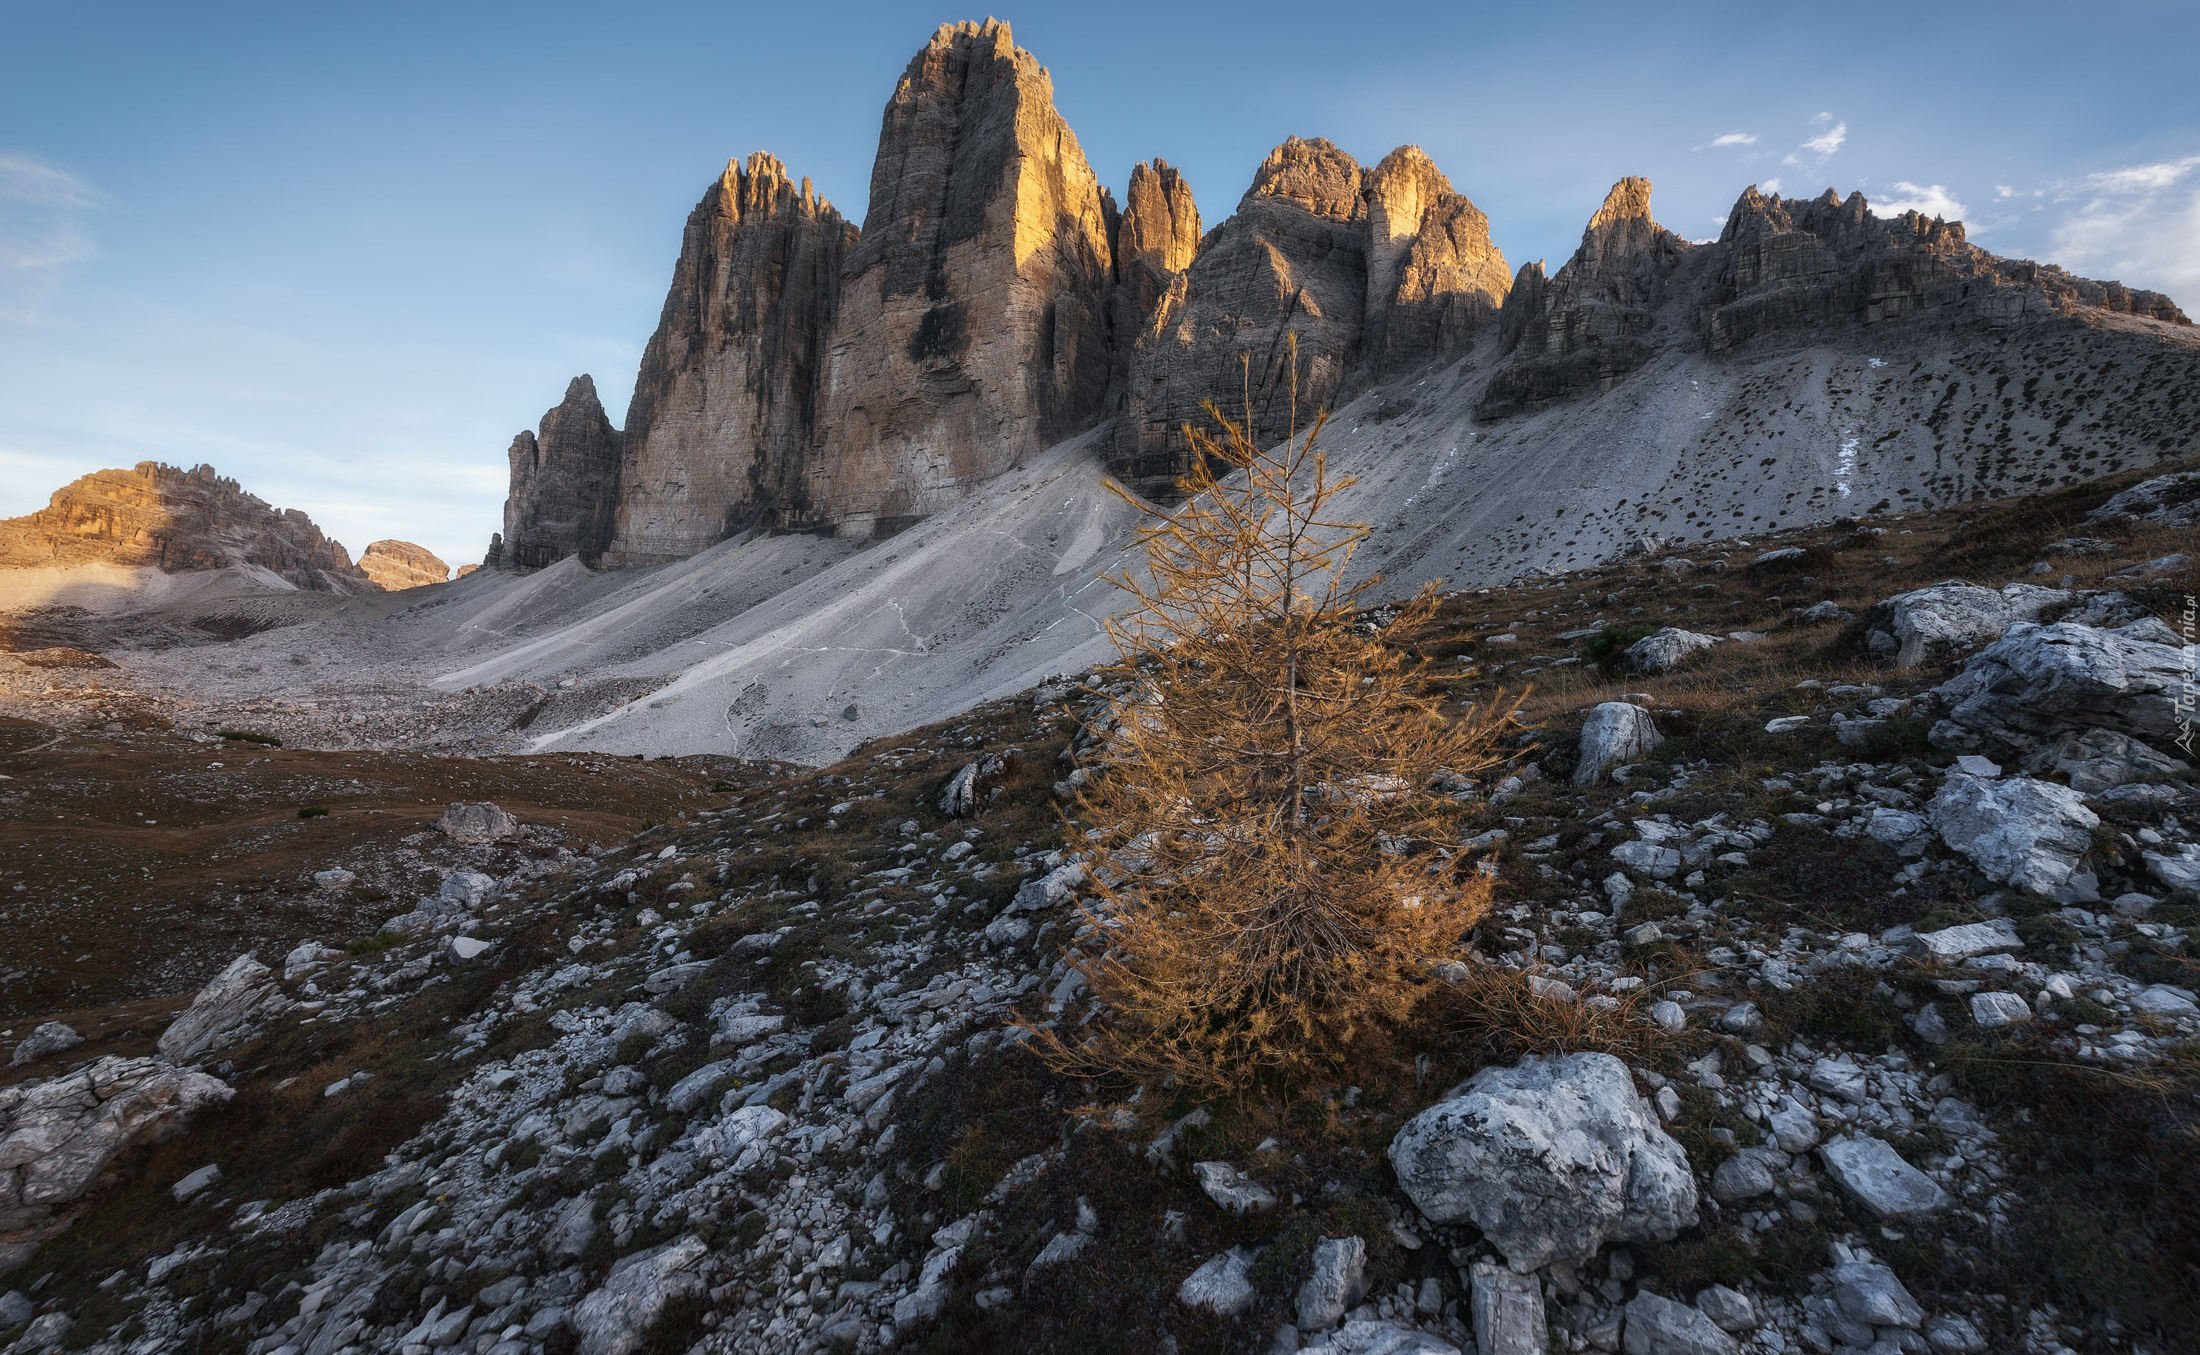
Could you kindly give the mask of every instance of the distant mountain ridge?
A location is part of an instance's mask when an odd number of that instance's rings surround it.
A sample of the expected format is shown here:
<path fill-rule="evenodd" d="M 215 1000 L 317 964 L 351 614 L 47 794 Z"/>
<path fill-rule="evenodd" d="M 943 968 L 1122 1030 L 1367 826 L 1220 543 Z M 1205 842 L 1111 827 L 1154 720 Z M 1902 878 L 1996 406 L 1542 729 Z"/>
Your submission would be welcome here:
<path fill-rule="evenodd" d="M 205 464 L 188 470 L 148 460 L 128 470 L 102 470 L 79 478 L 54 493 L 47 508 L 22 517 L 0 521 L 0 568 L 65 568 L 84 565 L 152 566 L 170 572 L 250 566 L 265 570 L 301 589 L 342 594 L 370 592 L 379 587 L 339 543 L 326 537 L 303 511 L 274 508 Z"/>
<path fill-rule="evenodd" d="M 1886 395 L 1937 420 L 1931 445 L 1948 483 L 2016 490 L 1994 477 L 2037 453 L 2084 476 L 2107 462 L 2190 453 L 2195 433 L 2164 414 L 2200 402 L 2200 361 L 2186 317 L 2167 296 L 1995 256 L 1969 243 L 1959 222 L 1873 215 L 1861 193 L 1792 200 L 1745 190 L 1716 242 L 1692 245 L 1653 220 L 1647 179 L 1622 179 L 1588 223 L 1580 248 L 1555 274 L 1506 264 L 1482 212 L 1415 146 L 1400 147 L 1369 170 L 1326 140 L 1290 138 L 1266 158 L 1232 216 L 1204 232 L 1190 186 L 1162 160 L 1135 165 L 1119 207 L 1054 107 L 1049 75 L 999 21 L 943 25 L 910 63 L 887 106 L 861 231 L 766 153 L 729 166 L 691 214 L 660 323 L 648 346 L 623 430 L 612 425 L 585 376 L 512 452 L 513 479 L 497 561 L 533 568 L 570 556 L 613 567 L 668 563 L 745 532 L 799 530 L 862 538 L 895 533 L 1061 440 L 1091 432 L 1108 469 L 1141 488 L 1161 488 L 1183 467 L 1182 427 L 1207 399 L 1247 396 L 1264 437 L 1285 426 L 1285 353 L 1295 339 L 1302 400 L 1334 406 L 1408 375 L 1468 390 L 1486 425 L 1603 396 L 1664 353 L 1744 361 L 1797 350 L 1931 352 L 1895 366 L 1918 384 Z M 1986 414 L 1932 413 L 1949 384 L 1997 391 Z"/>

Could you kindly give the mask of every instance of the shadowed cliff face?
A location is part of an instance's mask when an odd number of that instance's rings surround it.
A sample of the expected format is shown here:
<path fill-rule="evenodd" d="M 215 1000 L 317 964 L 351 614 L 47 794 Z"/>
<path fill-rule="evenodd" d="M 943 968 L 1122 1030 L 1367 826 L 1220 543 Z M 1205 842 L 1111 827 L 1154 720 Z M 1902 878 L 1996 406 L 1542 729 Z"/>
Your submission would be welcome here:
<path fill-rule="evenodd" d="M 1393 151 L 1367 177 L 1368 221 L 1367 328 L 1363 343 L 1368 369 L 1386 376 L 1459 355 L 1497 314 L 1511 287 L 1508 265 L 1490 237 L 1488 217 L 1452 186 L 1419 146 L 1406 146 Z"/>
<path fill-rule="evenodd" d="M 817 430 L 817 399 L 825 342 L 836 308 L 844 259 L 857 233 L 804 179 L 797 187 L 776 158 L 758 151 L 743 165 L 730 164 L 690 215 L 662 316 L 645 352 L 627 418 L 615 523 L 604 552 L 611 563 L 633 565 L 684 558 L 731 534 L 805 515 L 806 473 Z"/>
<path fill-rule="evenodd" d="M 1692 247 L 1651 219 L 1649 180 L 1631 177 L 1617 183 L 1586 228 L 1576 254 L 1547 283 L 1522 289 L 1508 305 L 1503 328 L 1513 356 L 1486 389 L 1479 412 L 1496 418 L 1589 389 L 1604 389 L 1648 361 L 1656 347 L 1652 332 L 1671 277 Z"/>
<path fill-rule="evenodd" d="M 1051 81 L 1033 56 L 1015 47 L 1007 24 L 943 26 L 909 66 L 885 112 L 862 240 L 849 253 L 824 370 L 818 454 L 811 466 L 809 517 L 858 535 L 935 511 L 1026 455 L 1089 426 L 1103 411 L 1109 367 L 1107 312 L 1111 267 L 1108 207 L 1074 135 L 1053 107 Z"/>
<path fill-rule="evenodd" d="M 1872 216 L 1861 192 L 1842 200 L 1831 190 L 1813 200 L 1766 198 L 1752 186 L 1737 200 L 1718 243 L 1719 262 L 1705 282 L 1699 329 L 1712 352 L 1724 351 L 1772 334 L 1804 335 L 1843 325 L 1869 325 L 1904 319 L 2004 324 L 2091 308 L 2182 324 L 2183 313 L 2163 294 L 2078 278 L 2054 266 L 2000 259 L 1968 244 L 1962 223 L 1927 219 L 1912 210 L 1890 219 Z"/>
<path fill-rule="evenodd" d="M 1744 190 L 1717 243 L 1693 246 L 1653 222 L 1648 180 L 1628 178 L 1615 185 L 1572 259 L 1545 284 L 1539 267 L 1523 269 L 1500 321 L 1508 361 L 1489 381 L 1476 412 L 1494 420 L 1611 387 L 1661 352 L 1679 350 L 1727 354 L 1754 348 L 1840 342 L 1871 333 L 1889 336 L 1940 331 L 1995 333 L 2059 320 L 2124 315 L 2181 325 L 2188 322 L 2169 297 L 2080 278 L 2050 265 L 2000 259 L 1967 243 L 1962 225 L 1906 212 L 1890 219 L 1873 216 L 1861 192 L 1842 199 L 1830 189 L 1816 200 L 1784 199 Z"/>
<path fill-rule="evenodd" d="M 1202 402 L 1213 399 L 1234 415 L 1245 404 L 1261 437 L 1280 438 L 1290 421 L 1288 351 L 1296 338 L 1302 405 L 1335 404 L 1372 380 L 1461 355 L 1504 303 L 1510 271 L 1488 235 L 1488 221 L 1418 147 L 1401 147 L 1368 172 L 1328 141 L 1291 138 L 1270 154 L 1236 212 L 1203 242 L 1197 258 L 1135 337 L 1123 417 L 1114 442 L 1120 468 L 1142 485 L 1157 489 L 1185 469 L 1182 425 L 1203 419 Z"/>
<path fill-rule="evenodd" d="M 170 572 L 250 566 L 266 569 L 302 589 L 340 593 L 372 592 L 377 585 L 354 564 L 344 546 L 325 537 L 303 511 L 275 509 L 203 464 L 189 471 L 148 460 L 129 470 L 106 470 L 87 475 L 55 492 L 47 508 L 24 517 L 0 521 L 0 568 L 66 567 L 93 564 L 157 567 Z"/>
<path fill-rule="evenodd" d="M 544 567 L 570 555 L 592 561 L 608 548 L 619 503 L 622 437 L 603 411 L 591 377 L 584 374 L 571 381 L 563 401 L 544 415 L 539 433 L 522 430 L 508 451 L 512 479 L 504 513 L 505 530 L 499 542 L 491 546 L 490 561 L 528 568 Z"/>
<path fill-rule="evenodd" d="M 1353 159 L 1327 141 L 1293 138 L 1269 154 L 1235 212 L 1205 239 L 1178 292 L 1166 298 L 1131 359 L 1127 399 L 1116 441 L 1117 457 L 1129 475 L 1163 483 L 1183 469 L 1182 424 L 1203 421 L 1202 403 L 1217 400 L 1234 418 L 1243 404 L 1262 438 L 1279 436 L 1290 420 L 1287 386 L 1289 338 L 1295 335 L 1301 375 L 1298 398 L 1308 406 L 1333 400 L 1358 357 L 1366 294 L 1367 217 L 1362 196 L 1363 172 Z"/>

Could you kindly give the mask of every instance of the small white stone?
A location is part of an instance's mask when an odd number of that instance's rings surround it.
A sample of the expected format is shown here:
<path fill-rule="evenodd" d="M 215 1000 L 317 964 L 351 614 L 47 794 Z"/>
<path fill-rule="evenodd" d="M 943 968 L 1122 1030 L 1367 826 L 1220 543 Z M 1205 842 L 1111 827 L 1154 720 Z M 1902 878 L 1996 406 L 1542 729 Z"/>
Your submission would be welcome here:
<path fill-rule="evenodd" d="M 2031 1008 L 2024 998 L 2016 993 L 2000 991 L 1988 991 L 1971 995 L 1970 1008 L 1973 1019 L 1981 1028 L 1992 1029 L 2023 1023 L 2031 1020 L 2033 1015 Z"/>

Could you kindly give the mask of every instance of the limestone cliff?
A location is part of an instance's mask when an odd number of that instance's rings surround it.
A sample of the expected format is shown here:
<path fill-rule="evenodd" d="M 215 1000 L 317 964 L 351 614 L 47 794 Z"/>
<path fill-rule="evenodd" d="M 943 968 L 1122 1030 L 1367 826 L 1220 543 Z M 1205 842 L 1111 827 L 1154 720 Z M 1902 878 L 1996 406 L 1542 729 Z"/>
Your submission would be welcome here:
<path fill-rule="evenodd" d="M 1498 419 L 1613 386 L 1661 352 L 1692 351 L 1726 354 L 1749 348 L 1834 343 L 1863 332 L 1928 331 L 2003 333 L 2060 319 L 2087 322 L 2121 315 L 2183 325 L 2187 317 L 2163 294 L 2077 277 L 2050 265 L 1999 258 L 1968 243 L 1961 223 L 1925 218 L 1914 211 L 1878 218 L 1861 193 L 1792 200 L 1765 196 L 1753 187 L 1740 195 L 1717 242 L 1692 246 L 1655 223 L 1649 211 L 1650 183 L 1633 177 L 1618 183 L 1589 224 L 1575 256 L 1546 283 L 1538 265 L 1522 269 L 1500 317 L 1501 345 L 1510 357 L 1490 378 L 1476 409 L 1480 418 Z"/>
<path fill-rule="evenodd" d="M 1654 351 L 1651 336 L 1670 278 L 1692 246 L 1655 222 L 1650 213 L 1651 186 L 1647 178 L 1629 177 L 1616 184 L 1587 226 L 1575 255 L 1542 287 L 1524 291 L 1502 326 L 1512 345 L 1512 361 L 1490 381 L 1477 413 L 1496 418 L 1585 390 L 1606 388 L 1647 361 Z"/>
<path fill-rule="evenodd" d="M 451 577 L 447 564 L 425 548 L 414 543 L 391 539 L 370 543 L 360 558 L 359 567 L 377 586 L 386 591 L 395 591 L 445 582 Z"/>
<path fill-rule="evenodd" d="M 1128 392 L 1116 437 L 1116 458 L 1126 474 L 1144 481 L 1164 480 L 1183 468 L 1182 425 L 1203 421 L 1202 403 L 1213 400 L 1235 417 L 1246 405 L 1258 435 L 1277 438 L 1290 422 L 1288 341 L 1296 337 L 1301 409 L 1333 401 L 1357 364 L 1366 300 L 1367 217 L 1361 166 L 1328 141 L 1291 138 L 1269 154 L 1233 215 L 1207 235 L 1183 280 L 1182 300 L 1165 304 L 1131 358 Z"/>
<path fill-rule="evenodd" d="M 1489 236 L 1487 219 L 1416 146 L 1400 147 L 1369 172 L 1328 141 L 1291 138 L 1269 154 L 1235 213 L 1202 241 L 1196 257 L 1133 337 L 1123 414 L 1114 438 L 1118 468 L 1142 487 L 1154 488 L 1183 469 L 1182 425 L 1202 421 L 1201 402 L 1215 399 L 1231 414 L 1249 402 L 1256 431 L 1265 439 L 1280 436 L 1290 420 L 1287 352 L 1296 340 L 1300 406 L 1334 405 L 1375 379 L 1462 354 L 1479 331 L 1496 318 L 1509 289 L 1509 268 Z"/>
<path fill-rule="evenodd" d="M 817 397 L 824 347 L 839 295 L 841 268 L 857 233 L 805 180 L 794 184 L 777 158 L 758 151 L 743 165 L 730 162 L 690 215 L 661 318 L 646 348 L 628 414 L 615 524 L 604 553 L 611 564 L 648 564 L 684 557 L 748 528 L 804 516 L 808 461 L 816 433 Z"/>
<path fill-rule="evenodd" d="M 1488 218 L 1466 197 L 1454 191 L 1450 182 L 1417 145 L 1394 150 L 1366 178 L 1369 234 L 1363 349 L 1367 366 L 1377 374 L 1396 374 L 1428 361 L 1452 358 L 1465 350 L 1477 333 L 1498 315 L 1512 283 L 1506 262 L 1490 237 Z"/>
<path fill-rule="evenodd" d="M 1156 316 L 1175 281 L 1192 265 L 1201 240 L 1201 219 L 1190 187 L 1168 162 L 1158 159 L 1133 166 L 1113 247 L 1114 278 L 1124 322 L 1117 330 L 1117 344 L 1126 347 Z"/>
<path fill-rule="evenodd" d="M 1980 251 L 1957 223 L 1872 215 L 1861 195 L 1801 200 L 1744 192 L 1717 243 L 1693 246 L 1655 222 L 1647 179 L 1616 183 L 1562 268 L 1510 267 L 1491 240 L 1488 219 L 1417 146 L 1398 147 L 1370 170 L 1327 140 L 1290 138 L 1269 154 L 1229 218 L 1205 232 L 1189 185 L 1162 159 L 1133 167 L 1119 211 L 1055 108 L 1049 74 L 991 20 L 941 27 L 908 65 L 884 111 L 862 233 L 765 153 L 729 166 L 690 215 L 662 315 L 645 354 L 623 436 L 604 415 L 586 378 L 512 452 L 513 490 L 495 560 L 534 566 L 575 554 L 593 563 L 640 566 L 684 557 L 752 528 L 885 535 L 944 508 L 1047 445 L 1090 431 L 1113 471 L 1141 491 L 1163 493 L 1186 466 L 1182 427 L 1213 400 L 1272 441 L 1289 425 L 1293 344 L 1300 415 L 1410 374 L 1416 389 L 1438 372 L 1481 422 L 1503 420 L 1613 389 L 1647 364 L 1672 355 L 1726 357 L 1853 342 L 1891 331 L 1996 343 L 2019 328 L 2108 326 L 2144 336 L 2185 318 L 2167 298 Z M 1378 407 L 1378 423 L 1400 416 L 1419 397 L 1403 393 Z M 2082 335 L 2053 339 L 2058 363 L 2092 342 Z"/>
<path fill-rule="evenodd" d="M 608 548 L 620 502 L 622 437 L 604 412 L 591 377 L 584 374 L 571 381 L 563 401 L 544 414 L 538 432 L 522 430 L 509 447 L 510 483 L 500 542 L 491 548 L 489 563 L 537 569 L 574 554 L 591 563 Z"/>
<path fill-rule="evenodd" d="M 377 585 L 353 563 L 344 546 L 327 538 L 306 514 L 295 509 L 277 510 L 204 464 L 190 471 L 147 460 L 130 470 L 105 470 L 86 475 L 53 493 L 48 507 L 21 518 L 0 520 L 0 568 L 65 567 L 92 564 L 157 567 L 168 572 L 252 566 L 270 571 L 302 589 L 340 593 L 371 592 Z"/>
<path fill-rule="evenodd" d="M 1887 219 L 1870 214 L 1865 196 L 1854 191 L 1844 200 L 1830 189 L 1816 200 L 1769 198 L 1752 186 L 1736 201 L 1717 246 L 1718 264 L 1704 286 L 1698 325 L 1711 351 L 1720 352 L 1775 333 L 1800 341 L 1832 327 L 1910 320 L 2007 325 L 2090 308 L 2178 323 L 2186 319 L 2169 298 L 2158 293 L 2079 278 L 2053 266 L 2000 259 L 1968 243 L 1962 223 L 1925 218 L 1912 210 Z"/>
<path fill-rule="evenodd" d="M 811 467 L 807 519 L 861 535 L 930 513 L 1039 448 L 1088 427 L 1103 410 L 1109 367 L 1106 320 L 1111 264 L 1107 203 L 1076 139 L 1053 106 L 1051 80 L 1032 55 L 1015 47 L 1006 23 L 944 25 L 909 65 L 885 110 L 863 234 L 846 259 L 820 394 L 819 452 Z"/>

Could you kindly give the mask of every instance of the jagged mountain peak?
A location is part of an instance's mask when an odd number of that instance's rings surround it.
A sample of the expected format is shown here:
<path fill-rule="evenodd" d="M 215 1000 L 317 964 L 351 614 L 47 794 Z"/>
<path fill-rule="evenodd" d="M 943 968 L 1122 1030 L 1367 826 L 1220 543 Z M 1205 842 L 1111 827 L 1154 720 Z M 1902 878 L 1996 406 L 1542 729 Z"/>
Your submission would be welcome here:
<path fill-rule="evenodd" d="M 1120 279 L 1128 259 L 1142 260 L 1165 272 L 1179 272 L 1191 264 L 1201 237 L 1201 220 L 1191 188 L 1175 167 L 1159 158 L 1135 164 L 1129 178 L 1115 250 L 1115 261 Z"/>
<path fill-rule="evenodd" d="M 538 431 L 522 429 L 509 446 L 510 487 L 504 510 L 503 531 L 491 545 L 487 562 L 535 568 L 572 556 L 594 561 L 607 548 L 618 498 L 618 475 L 622 438 L 604 410 L 591 375 L 584 373 L 570 380 L 563 401 L 543 414 Z"/>
<path fill-rule="evenodd" d="M 638 379 L 614 494 L 618 529 L 602 560 L 635 566 L 683 558 L 747 529 L 800 529 L 857 537 L 887 534 L 945 508 L 1052 443 L 1092 432 L 1114 471 L 1145 491 L 1167 492 L 1185 463 L 1184 427 L 1209 399 L 1247 397 L 1256 434 L 1278 436 L 1290 420 L 1293 351 L 1300 404 L 1339 404 L 1380 383 L 1441 366 L 1480 420 L 1498 420 L 1610 389 L 1660 355 L 1849 343 L 1865 328 L 1893 322 L 1948 333 L 2117 314 L 2176 324 L 2185 317 L 2166 297 L 1991 255 L 1968 242 L 1963 224 L 1907 213 L 1879 217 L 1858 191 L 1789 199 L 1751 187 L 1738 197 L 1718 241 L 1695 246 L 1656 221 L 1648 178 L 1621 177 L 1586 221 L 1579 247 L 1560 266 L 1511 268 L 1492 240 L 1489 220 L 1419 145 L 1399 145 L 1370 168 L 1326 138 L 1289 136 L 1264 156 L 1230 217 L 1208 228 L 1181 174 L 1159 157 L 1134 166 L 1118 209 L 1053 103 L 1051 76 L 1000 21 L 942 24 L 909 62 L 885 104 L 862 233 L 764 151 L 728 164 L 690 218 L 673 285 Z"/>
<path fill-rule="evenodd" d="M 372 591 L 376 584 L 355 565 L 345 547 L 329 538 L 299 509 L 277 509 L 206 464 L 187 469 L 144 460 L 129 469 L 102 470 L 85 475 L 54 492 L 47 507 L 20 518 L 0 520 L 0 568 L 70 568 L 92 565 L 152 567 L 168 572 L 250 567 L 268 571 L 298 588 L 317 592 L 354 593 Z"/>
<path fill-rule="evenodd" d="M 730 158 L 717 186 L 718 208 L 734 220 L 783 212 L 791 212 L 807 217 L 840 219 L 836 209 L 816 191 L 807 175 L 797 182 L 790 177 L 784 163 L 769 151 L 757 150 L 744 160 L 739 157 Z"/>
<path fill-rule="evenodd" d="M 1580 249 L 1553 281 L 1563 287 L 1568 280 L 1604 273 L 1615 264 L 1631 268 L 1655 256 L 1657 266 L 1668 267 L 1690 244 L 1655 221 L 1651 208 L 1652 185 L 1647 178 L 1631 176 L 1616 182 L 1585 228 Z"/>
<path fill-rule="evenodd" d="M 1053 104 L 1051 78 L 1030 54 L 1015 47 L 1007 24 L 945 25 L 907 67 L 884 111 L 863 234 L 846 259 L 820 390 L 820 453 L 807 464 L 805 522 L 855 535 L 889 532 L 962 497 L 971 487 L 1055 441 L 1086 429 L 1103 414 L 1112 371 L 1108 322 L 1116 217 L 1073 132 Z"/>
<path fill-rule="evenodd" d="M 1651 204 L 1652 184 L 1646 177 L 1628 176 L 1615 183 L 1599 208 L 1589 221 L 1587 230 L 1592 233 L 1607 230 L 1623 222 L 1637 221 L 1652 222 Z"/>
<path fill-rule="evenodd" d="M 1303 139 L 1292 135 L 1270 152 L 1261 165 L 1239 206 L 1242 211 L 1258 197 L 1284 200 L 1322 217 L 1338 220 L 1358 220 L 1364 215 L 1363 188 L 1364 172 L 1353 157 L 1324 138 Z"/>

